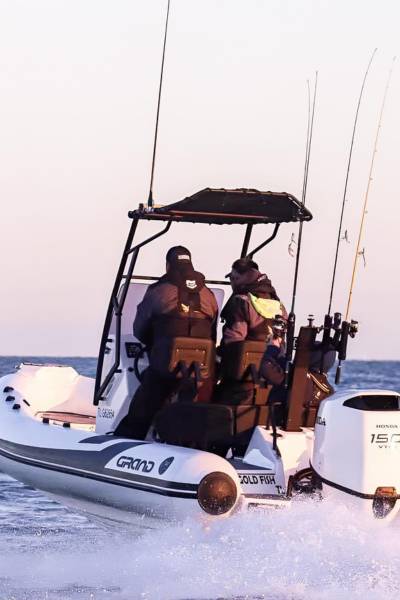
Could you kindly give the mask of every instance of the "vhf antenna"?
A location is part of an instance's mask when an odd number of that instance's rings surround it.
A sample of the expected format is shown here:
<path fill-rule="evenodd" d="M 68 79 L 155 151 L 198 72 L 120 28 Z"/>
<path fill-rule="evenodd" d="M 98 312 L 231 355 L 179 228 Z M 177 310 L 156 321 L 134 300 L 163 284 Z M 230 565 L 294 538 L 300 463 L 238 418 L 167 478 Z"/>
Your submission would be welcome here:
<path fill-rule="evenodd" d="M 160 78 L 159 87 L 157 108 L 155 129 L 153 149 L 151 172 L 150 180 L 149 193 L 147 204 L 147 209 L 152 209 L 154 204 L 153 201 L 153 184 L 155 164 L 157 144 L 158 134 L 158 129 L 160 109 L 161 98 L 163 78 L 164 67 L 167 37 L 170 6 L 170 0 L 168 0 L 165 27 L 162 58 Z"/>
<path fill-rule="evenodd" d="M 310 158 L 313 130 L 315 110 L 316 99 L 318 80 L 318 70 L 315 74 L 315 79 L 313 101 L 311 121 L 310 120 L 310 91 L 309 82 L 307 79 L 308 91 L 308 121 L 307 132 L 306 151 L 302 195 L 302 206 L 305 207 L 307 189 Z M 296 261 L 293 286 L 291 310 L 290 312 L 294 314 L 296 297 L 298 276 L 300 257 L 302 239 L 303 221 L 300 220 L 297 246 Z"/>
<path fill-rule="evenodd" d="M 377 48 L 375 48 L 369 61 L 363 80 L 356 110 L 353 128 L 348 161 L 345 182 L 340 218 L 337 241 L 334 264 L 331 286 L 328 310 L 327 315 L 331 314 L 332 303 L 335 283 L 340 243 L 341 239 L 344 211 L 347 198 L 347 190 L 350 171 L 352 160 L 353 149 L 360 107 L 366 81 L 372 62 L 377 51 Z"/>
<path fill-rule="evenodd" d="M 293 286 L 291 309 L 288 319 L 286 338 L 287 342 L 286 346 L 285 375 L 285 387 L 288 387 L 294 348 L 295 324 L 296 319 L 295 314 L 295 305 L 301 247 L 303 222 L 301 221 L 299 225 L 299 229 L 297 245 L 296 261 Z M 315 78 L 313 103 L 311 115 L 311 105 L 309 80 L 307 80 L 308 96 L 308 117 L 306 143 L 305 163 L 304 168 L 302 196 L 302 206 L 305 206 L 308 179 L 309 164 L 314 121 L 318 76 L 316 71 Z"/>

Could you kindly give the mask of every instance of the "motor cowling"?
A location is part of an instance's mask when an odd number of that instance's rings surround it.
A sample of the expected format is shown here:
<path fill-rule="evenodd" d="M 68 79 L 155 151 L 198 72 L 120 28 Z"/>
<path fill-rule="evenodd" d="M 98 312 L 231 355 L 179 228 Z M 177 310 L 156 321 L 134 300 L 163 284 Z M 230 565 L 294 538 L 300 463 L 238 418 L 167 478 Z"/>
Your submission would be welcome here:
<path fill-rule="evenodd" d="M 335 394 L 322 402 L 319 408 L 315 428 L 315 438 L 312 459 L 312 467 L 323 483 L 333 488 L 364 498 L 374 499 L 380 489 L 389 488 L 400 494 L 400 397 L 394 391 L 350 391 Z"/>

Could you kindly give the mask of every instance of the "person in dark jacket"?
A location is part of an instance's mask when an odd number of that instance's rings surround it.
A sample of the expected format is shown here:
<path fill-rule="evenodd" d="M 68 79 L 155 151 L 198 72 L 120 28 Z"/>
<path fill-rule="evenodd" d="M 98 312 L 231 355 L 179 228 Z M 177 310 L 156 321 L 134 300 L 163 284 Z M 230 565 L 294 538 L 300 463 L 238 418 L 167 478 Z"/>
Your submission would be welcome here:
<path fill-rule="evenodd" d="M 222 383 L 220 391 L 223 398 L 229 398 L 232 404 L 252 403 L 254 386 L 251 382 L 241 382 L 224 380 L 224 364 L 234 356 L 232 344 L 248 341 L 258 341 L 265 342 L 266 349 L 270 347 L 272 351 L 265 355 L 275 363 L 276 355 L 284 352 L 284 343 L 283 339 L 276 330 L 277 319 L 287 320 L 287 313 L 267 275 L 260 272 L 257 263 L 248 258 L 237 259 L 233 264 L 231 272 L 227 276 L 231 279 L 232 294 L 221 313 L 221 318 L 224 323 L 220 352 L 221 356 L 221 363 Z M 271 374 L 277 369 L 280 373 L 280 364 L 274 364 L 274 368 L 269 370 Z"/>
<path fill-rule="evenodd" d="M 221 318 L 224 322 L 222 342 L 222 346 L 237 342 L 250 340 L 255 341 L 268 341 L 273 335 L 273 328 L 277 316 L 287 319 L 287 313 L 267 275 L 260 272 L 257 263 L 247 257 L 235 261 L 228 276 L 231 280 L 232 294 L 221 313 Z"/>
<path fill-rule="evenodd" d="M 115 431 L 115 435 L 121 435 L 138 439 L 145 439 L 155 414 L 162 408 L 165 402 L 178 387 L 179 381 L 176 376 L 168 371 L 171 338 L 180 337 L 206 338 L 216 340 L 216 327 L 218 307 L 214 294 L 205 284 L 204 275 L 194 270 L 189 250 L 181 246 L 170 248 L 166 256 L 166 274 L 148 288 L 142 301 L 138 306 L 133 326 L 134 335 L 146 346 L 149 356 L 149 366 L 144 373 L 142 381 L 133 398 L 127 416 L 123 418 Z"/>

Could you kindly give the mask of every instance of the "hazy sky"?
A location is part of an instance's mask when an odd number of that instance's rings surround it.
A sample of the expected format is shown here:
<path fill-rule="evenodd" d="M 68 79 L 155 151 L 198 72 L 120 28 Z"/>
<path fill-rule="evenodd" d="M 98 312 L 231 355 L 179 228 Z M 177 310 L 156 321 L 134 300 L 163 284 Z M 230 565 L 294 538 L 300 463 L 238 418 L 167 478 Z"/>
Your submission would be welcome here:
<path fill-rule="evenodd" d="M 147 198 L 166 0 L 0 0 L 0 186 L 1 208 L 0 261 L 1 284 L 0 354 L 97 355 L 105 311 L 130 222 L 126 213 Z M 366 87 L 355 146 L 345 218 L 350 244 L 342 243 L 334 309 L 344 312 L 356 238 L 383 92 L 392 57 L 399 51 L 400 7 L 398 0 L 365 1 L 347 0 L 172 0 L 154 189 L 156 202 L 169 203 L 206 187 L 248 187 L 301 194 L 307 112 L 306 80 L 319 70 L 319 84 L 307 203 L 315 218 L 305 225 L 297 308 L 299 323 L 311 312 L 321 321 L 327 308 L 330 279 L 354 113 L 364 70 L 374 47 L 379 47 Z M 351 343 L 350 357 L 400 359 L 400 281 L 398 264 L 400 143 L 400 64 L 395 68 L 385 113 L 371 190 L 364 242 L 367 267 L 360 265 L 351 315 L 360 321 L 360 336 Z M 166 248 L 182 242 L 192 249 L 195 265 L 210 277 L 221 277 L 240 252 L 242 231 L 232 228 L 180 225 L 145 253 L 139 267 L 141 273 L 160 274 Z M 282 225 L 279 238 L 257 256 L 285 303 L 289 306 L 294 264 L 287 249 L 295 224 Z M 268 227 L 256 227 L 255 242 L 265 237 Z M 145 224 L 142 235 L 153 228 Z"/>

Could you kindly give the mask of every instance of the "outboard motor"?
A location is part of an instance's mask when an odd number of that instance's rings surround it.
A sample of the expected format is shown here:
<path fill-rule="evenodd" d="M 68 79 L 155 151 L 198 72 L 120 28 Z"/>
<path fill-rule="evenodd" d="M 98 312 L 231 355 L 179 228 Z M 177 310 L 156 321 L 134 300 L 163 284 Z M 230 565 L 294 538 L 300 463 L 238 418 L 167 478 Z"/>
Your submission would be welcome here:
<path fill-rule="evenodd" d="M 348 494 L 359 500 L 365 510 L 373 513 L 375 517 L 382 518 L 388 515 L 394 516 L 400 508 L 400 429 L 400 398 L 398 394 L 389 391 L 373 390 L 353 392 L 349 391 L 337 393 L 326 399 L 320 404 L 315 426 L 315 439 L 312 458 L 312 467 L 318 479 L 322 484 L 324 496 L 335 494 Z"/>

